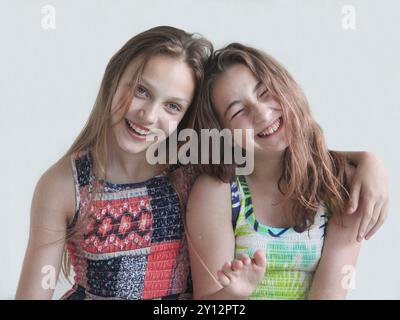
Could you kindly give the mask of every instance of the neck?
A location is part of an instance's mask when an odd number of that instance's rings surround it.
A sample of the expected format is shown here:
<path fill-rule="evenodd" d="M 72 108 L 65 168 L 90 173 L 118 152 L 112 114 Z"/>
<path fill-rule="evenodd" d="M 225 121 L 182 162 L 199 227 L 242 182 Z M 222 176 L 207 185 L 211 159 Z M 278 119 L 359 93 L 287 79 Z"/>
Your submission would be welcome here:
<path fill-rule="evenodd" d="M 254 168 L 253 172 L 248 176 L 253 182 L 258 183 L 258 182 L 263 185 L 273 186 L 277 186 L 278 181 L 282 174 L 283 170 L 283 159 L 284 151 L 280 152 L 255 155 L 254 160 Z"/>
<path fill-rule="evenodd" d="M 141 182 L 149 179 L 160 173 L 165 166 L 149 164 L 146 158 L 146 150 L 137 154 L 131 154 L 121 149 L 115 141 L 110 141 L 110 146 L 108 152 L 108 160 L 106 166 L 106 180 L 115 183 L 130 183 Z"/>

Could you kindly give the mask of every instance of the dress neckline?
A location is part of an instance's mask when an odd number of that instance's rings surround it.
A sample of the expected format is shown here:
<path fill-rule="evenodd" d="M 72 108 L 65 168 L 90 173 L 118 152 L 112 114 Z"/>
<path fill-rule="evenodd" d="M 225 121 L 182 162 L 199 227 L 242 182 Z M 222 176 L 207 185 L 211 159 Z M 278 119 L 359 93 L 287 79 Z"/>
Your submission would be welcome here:
<path fill-rule="evenodd" d="M 117 183 L 102 179 L 97 179 L 98 182 L 102 184 L 106 187 L 112 189 L 130 189 L 144 187 L 161 178 L 163 178 L 167 177 L 169 171 L 169 167 L 168 167 L 163 170 L 163 171 L 156 175 L 145 180 L 136 182 L 118 183 Z M 92 181 L 96 181 L 95 169 L 95 165 L 94 160 L 90 151 L 88 151 L 87 155 L 89 160 L 90 166 L 90 178 Z"/>
<path fill-rule="evenodd" d="M 249 187 L 247 182 L 245 176 L 241 175 L 242 176 L 238 176 L 238 180 L 246 200 L 245 202 L 248 207 L 248 211 L 245 214 L 245 218 L 246 220 L 256 232 L 266 235 L 269 235 L 274 237 L 278 237 L 290 230 L 295 230 L 291 227 L 275 227 L 264 224 L 258 221 L 255 215 L 254 210 L 254 206 L 252 202 L 252 199 Z"/>

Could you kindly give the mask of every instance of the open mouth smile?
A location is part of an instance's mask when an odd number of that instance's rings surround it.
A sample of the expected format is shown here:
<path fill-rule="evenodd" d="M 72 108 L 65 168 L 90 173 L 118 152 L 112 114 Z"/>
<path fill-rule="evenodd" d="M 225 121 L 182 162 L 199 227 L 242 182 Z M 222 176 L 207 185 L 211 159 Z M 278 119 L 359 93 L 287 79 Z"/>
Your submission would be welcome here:
<path fill-rule="evenodd" d="M 152 132 L 148 129 L 144 127 L 134 123 L 131 121 L 125 118 L 125 122 L 127 126 L 128 132 L 132 135 L 134 135 L 134 137 L 143 139 L 151 133 Z"/>
<path fill-rule="evenodd" d="M 270 125 L 257 134 L 258 137 L 261 138 L 267 138 L 272 136 L 279 132 L 281 127 L 282 127 L 283 122 L 283 118 L 281 117 L 280 117 L 276 120 Z"/>

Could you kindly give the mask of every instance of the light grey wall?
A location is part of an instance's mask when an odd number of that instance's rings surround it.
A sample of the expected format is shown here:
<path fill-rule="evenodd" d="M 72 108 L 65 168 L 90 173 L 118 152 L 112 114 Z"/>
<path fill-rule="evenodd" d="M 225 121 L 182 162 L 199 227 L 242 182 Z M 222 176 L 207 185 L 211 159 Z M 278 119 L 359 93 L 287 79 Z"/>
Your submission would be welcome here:
<path fill-rule="evenodd" d="M 398 198 L 400 177 L 398 131 L 400 119 L 399 86 L 400 82 L 399 1 L 350 0 L 346 1 L 313 0 L 291 1 L 186 0 L 119 1 L 0 0 L 0 115 L 1 171 L 0 194 L 1 204 L 0 219 L 0 298 L 12 296 L 16 289 L 28 236 L 30 202 L 36 181 L 45 170 L 66 151 L 86 121 L 94 101 L 105 66 L 112 54 L 133 35 L 156 25 L 170 25 L 201 33 L 215 43 L 217 47 L 232 41 L 238 41 L 264 49 L 284 64 L 303 87 L 310 101 L 315 116 L 324 129 L 330 148 L 340 150 L 371 150 L 383 158 L 390 176 L 391 205 L 389 218 L 377 235 L 363 244 L 356 275 L 356 287 L 348 293 L 351 299 L 400 299 L 399 247 L 400 205 Z M 53 5 L 56 11 L 56 28 L 52 30 L 42 28 L 43 5 Z M 355 29 L 346 29 L 346 13 L 341 12 L 347 4 L 355 9 Z M 59 297 L 66 288 L 65 284 L 58 287 L 55 297 Z"/>

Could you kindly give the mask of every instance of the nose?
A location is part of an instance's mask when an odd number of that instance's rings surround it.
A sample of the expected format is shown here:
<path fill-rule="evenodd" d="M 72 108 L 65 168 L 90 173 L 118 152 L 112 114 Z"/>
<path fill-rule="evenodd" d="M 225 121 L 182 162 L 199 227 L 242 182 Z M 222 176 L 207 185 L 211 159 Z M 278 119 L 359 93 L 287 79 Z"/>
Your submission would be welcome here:
<path fill-rule="evenodd" d="M 253 121 L 255 124 L 264 122 L 268 122 L 271 118 L 272 116 L 273 110 L 265 104 L 264 103 L 256 102 L 255 102 L 252 107 L 253 113 Z"/>
<path fill-rule="evenodd" d="M 150 102 L 143 104 L 139 110 L 138 109 L 138 114 L 141 121 L 144 125 L 150 125 L 154 123 L 156 121 L 158 113 L 158 107 L 157 103 L 148 101 Z"/>

